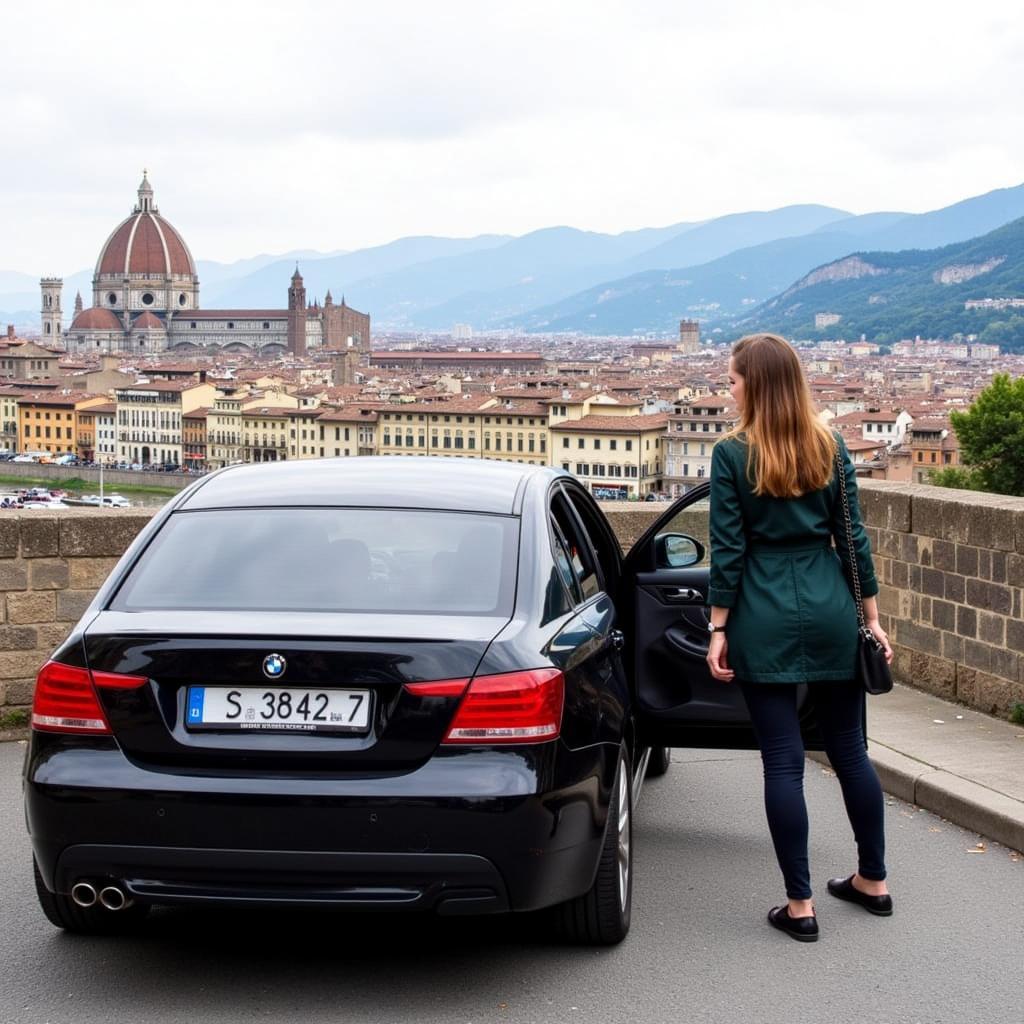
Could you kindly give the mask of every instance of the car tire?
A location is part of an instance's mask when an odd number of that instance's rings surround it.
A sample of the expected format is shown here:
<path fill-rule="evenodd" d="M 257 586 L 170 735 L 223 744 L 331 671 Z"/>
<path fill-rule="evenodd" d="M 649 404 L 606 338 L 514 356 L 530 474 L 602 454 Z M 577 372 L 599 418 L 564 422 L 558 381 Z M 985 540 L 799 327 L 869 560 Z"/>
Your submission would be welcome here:
<path fill-rule="evenodd" d="M 130 931 L 138 927 L 148 914 L 149 905 L 134 904 L 118 911 L 111 911 L 97 904 L 91 907 L 79 907 L 69 896 L 48 890 L 40 874 L 37 864 L 33 857 L 33 871 L 37 895 L 42 911 L 51 924 L 70 932 L 82 934 L 117 934 Z"/>
<path fill-rule="evenodd" d="M 647 779 L 663 776 L 667 772 L 671 759 L 671 748 L 667 747 L 651 747 L 645 775 Z"/>
<path fill-rule="evenodd" d="M 620 753 L 603 845 L 594 882 L 591 888 L 581 896 L 554 907 L 555 928 L 561 937 L 576 944 L 597 945 L 612 945 L 621 942 L 630 930 L 633 866 L 632 817 L 632 778 L 625 749 Z"/>

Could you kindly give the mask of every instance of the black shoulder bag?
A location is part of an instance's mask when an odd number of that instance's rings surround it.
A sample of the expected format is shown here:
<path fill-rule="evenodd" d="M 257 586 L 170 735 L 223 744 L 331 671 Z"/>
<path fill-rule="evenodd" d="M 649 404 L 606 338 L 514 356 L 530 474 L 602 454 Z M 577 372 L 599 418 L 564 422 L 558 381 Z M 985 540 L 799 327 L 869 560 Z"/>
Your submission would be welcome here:
<path fill-rule="evenodd" d="M 854 544 L 849 499 L 846 484 L 846 475 L 841 450 L 836 449 L 836 465 L 843 505 L 843 511 L 847 543 L 850 560 L 850 572 L 858 622 L 858 635 L 855 674 L 856 680 L 868 694 L 876 695 L 891 692 L 893 681 L 884 648 L 867 626 L 863 611 L 859 572 Z"/>

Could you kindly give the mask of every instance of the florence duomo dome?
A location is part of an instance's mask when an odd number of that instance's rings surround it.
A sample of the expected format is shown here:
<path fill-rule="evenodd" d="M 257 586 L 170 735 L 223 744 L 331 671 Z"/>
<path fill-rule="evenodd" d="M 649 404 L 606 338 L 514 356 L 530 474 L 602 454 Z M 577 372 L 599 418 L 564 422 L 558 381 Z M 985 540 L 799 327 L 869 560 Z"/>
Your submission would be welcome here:
<path fill-rule="evenodd" d="M 187 246 L 177 231 L 161 216 L 155 203 L 153 190 L 145 171 L 138 191 L 138 200 L 130 216 L 117 226 L 104 245 L 97 261 L 93 284 L 93 306 L 116 312 L 130 327 L 123 314 L 149 311 L 170 314 L 199 308 L 199 283 L 194 262 Z"/>
<path fill-rule="evenodd" d="M 159 212 L 145 171 L 131 215 L 118 224 L 101 248 L 93 276 L 93 306 L 83 310 L 76 301 L 76 313 L 68 330 L 63 331 L 61 306 L 62 278 L 41 279 L 43 342 L 62 340 L 69 353 L 84 354 L 175 351 L 183 354 L 214 350 L 274 356 L 284 352 L 302 355 L 312 348 L 365 354 L 370 351 L 370 317 L 345 304 L 335 305 L 328 296 L 324 306 L 307 304 L 303 280 L 296 267 L 285 308 L 201 309 L 195 261 L 181 235 Z"/>

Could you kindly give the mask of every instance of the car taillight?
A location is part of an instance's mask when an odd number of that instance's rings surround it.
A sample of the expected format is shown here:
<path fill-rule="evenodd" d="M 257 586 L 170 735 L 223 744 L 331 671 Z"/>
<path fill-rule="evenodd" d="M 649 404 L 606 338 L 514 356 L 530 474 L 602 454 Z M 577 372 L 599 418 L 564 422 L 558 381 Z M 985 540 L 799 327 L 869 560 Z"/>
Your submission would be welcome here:
<path fill-rule="evenodd" d="M 443 742 L 447 744 L 488 744 L 543 742 L 559 737 L 564 701 L 564 677 L 561 671 L 550 668 L 474 677 Z"/>
<path fill-rule="evenodd" d="M 404 689 L 416 697 L 446 697 L 461 696 L 470 681 L 467 677 L 462 679 L 442 680 L 412 683 L 405 684 Z"/>
<path fill-rule="evenodd" d="M 32 727 L 36 730 L 85 734 L 110 734 L 111 730 L 105 716 L 95 689 L 96 685 L 112 688 L 136 688 L 147 682 L 145 677 L 102 672 L 92 673 L 87 669 L 50 661 L 43 666 L 37 677 L 32 710 Z"/>

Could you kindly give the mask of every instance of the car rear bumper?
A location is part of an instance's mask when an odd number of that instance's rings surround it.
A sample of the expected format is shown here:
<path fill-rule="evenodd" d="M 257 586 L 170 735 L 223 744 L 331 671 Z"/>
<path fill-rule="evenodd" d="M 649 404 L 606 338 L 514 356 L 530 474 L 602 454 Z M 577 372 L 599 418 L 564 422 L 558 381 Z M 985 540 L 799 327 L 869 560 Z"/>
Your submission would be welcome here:
<path fill-rule="evenodd" d="M 591 886 L 601 850 L 617 750 L 602 746 L 575 752 L 549 745 L 513 751 L 462 750 L 457 757 L 436 757 L 415 772 L 384 778 L 212 778 L 152 771 L 134 765 L 117 749 L 58 748 L 28 760 L 25 791 L 26 811 L 35 855 L 43 880 L 51 890 L 67 893 L 77 880 L 121 882 L 138 902 L 330 906 L 364 910 L 434 910 L 445 915 L 536 909 L 579 896 Z"/>
<path fill-rule="evenodd" d="M 293 907 L 329 907 L 363 911 L 430 910 L 449 915 L 497 912 L 510 910 L 505 882 L 495 865 L 482 856 L 459 854 L 411 853 L 354 853 L 288 850 L 284 851 L 105 845 L 69 845 L 57 858 L 54 880 L 57 890 L 67 892 L 76 881 L 85 880 L 106 885 L 116 880 L 136 902 L 171 905 L 208 904 L 247 906 L 272 904 Z"/>

